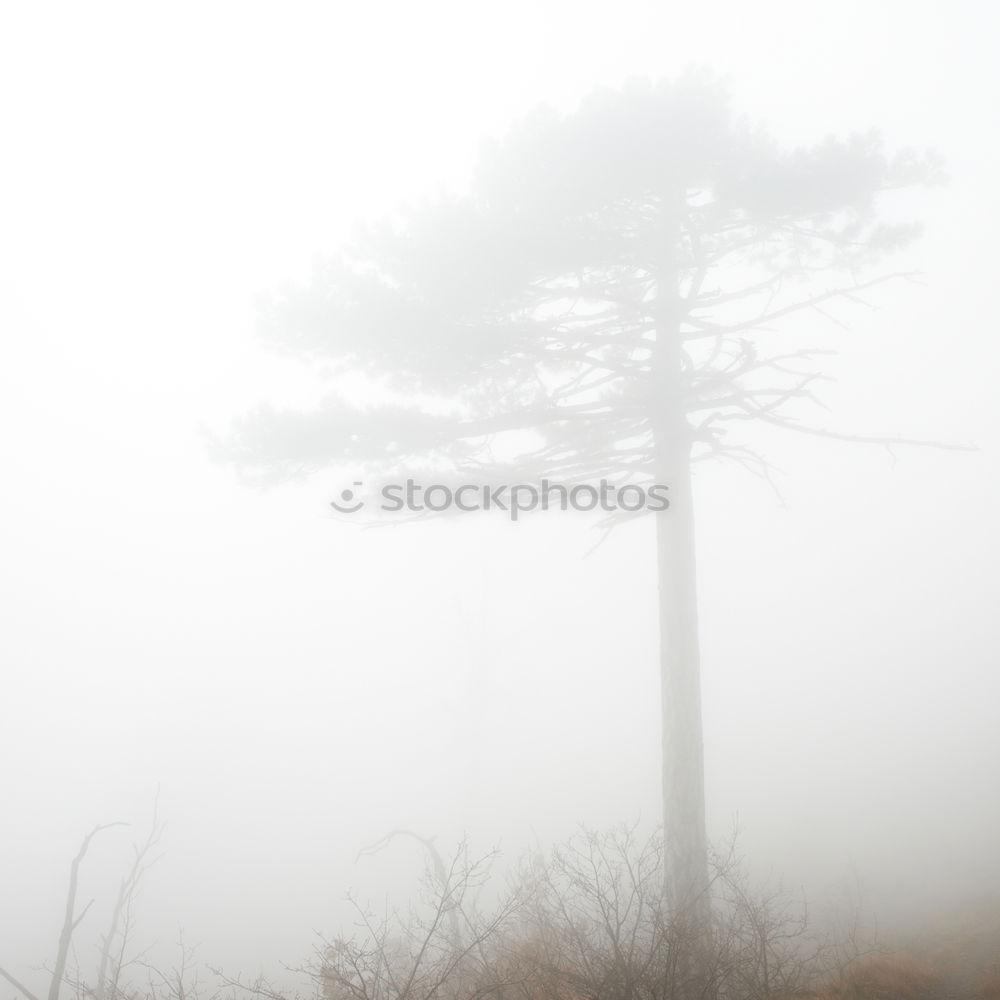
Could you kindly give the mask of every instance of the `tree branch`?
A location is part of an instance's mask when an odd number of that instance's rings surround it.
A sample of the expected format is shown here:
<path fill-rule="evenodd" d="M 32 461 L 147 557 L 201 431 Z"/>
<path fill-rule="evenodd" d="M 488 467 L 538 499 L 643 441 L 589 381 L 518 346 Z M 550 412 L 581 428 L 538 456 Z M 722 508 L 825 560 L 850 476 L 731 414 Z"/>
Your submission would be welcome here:
<path fill-rule="evenodd" d="M 741 331 L 760 330 L 764 324 L 807 308 L 812 308 L 823 302 L 839 298 L 850 297 L 858 292 L 892 280 L 901 278 L 911 280 L 917 276 L 917 272 L 892 272 L 867 281 L 827 291 L 776 310 L 763 313 L 753 320 L 727 326 L 717 325 L 691 316 L 689 320 L 705 326 L 705 333 L 684 334 L 685 340 L 696 340 L 736 333 Z"/>
<path fill-rule="evenodd" d="M 39 1000 L 39 998 L 12 975 L 0 966 L 0 975 L 18 990 L 22 993 L 26 1000 Z"/>
<path fill-rule="evenodd" d="M 844 433 L 804 425 L 767 413 L 763 412 L 748 414 L 744 417 L 737 415 L 727 419 L 759 419 L 784 429 L 810 435 L 848 442 L 881 445 L 889 448 L 896 446 L 929 447 L 940 450 L 969 452 L 978 450 L 977 446 L 954 444 L 927 439 L 920 439 L 892 436 L 874 436 Z"/>
<path fill-rule="evenodd" d="M 79 867 L 87 852 L 94 836 L 103 831 L 118 826 L 127 826 L 127 823 L 117 822 L 97 826 L 84 838 L 78 853 L 71 863 L 70 877 L 63 925 L 59 941 L 56 960 L 48 993 L 48 1000 L 58 1000 L 60 987 L 64 976 L 73 932 L 85 915 L 91 904 L 89 902 L 78 918 L 74 918 L 74 914 L 78 880 Z"/>

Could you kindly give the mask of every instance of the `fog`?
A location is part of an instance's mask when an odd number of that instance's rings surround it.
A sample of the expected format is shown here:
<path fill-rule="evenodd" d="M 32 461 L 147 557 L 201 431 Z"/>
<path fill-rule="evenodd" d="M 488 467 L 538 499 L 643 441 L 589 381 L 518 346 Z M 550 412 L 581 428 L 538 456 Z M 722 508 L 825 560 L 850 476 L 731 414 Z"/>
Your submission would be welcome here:
<path fill-rule="evenodd" d="M 212 449 L 261 400 L 283 408 L 320 398 L 323 366 L 271 348 L 255 334 L 261 295 L 309 279 L 316 259 L 343 246 L 357 223 L 471 184 L 480 150 L 542 104 L 570 115 L 594 89 L 706 70 L 727 80 L 734 111 L 790 149 L 877 127 L 887 150 L 934 148 L 944 156 L 949 182 L 903 195 L 891 210 L 922 222 L 923 234 L 890 265 L 921 277 L 884 285 L 836 325 L 810 313 L 797 346 L 833 348 L 810 420 L 848 435 L 903 436 L 957 447 L 883 447 L 745 426 L 740 435 L 774 466 L 773 486 L 731 463 L 699 462 L 694 469 L 707 835 L 720 844 L 738 827 L 739 851 L 752 871 L 826 899 L 853 885 L 885 924 L 1000 894 L 1000 678 L 996 622 L 1000 427 L 996 322 L 997 11 L 981 3 L 579 4 L 528 4 L 8 4 L 0 28 L 3 159 L 0 168 L 2 517 L 0 965 L 41 996 L 58 941 L 70 861 L 95 824 L 128 822 L 98 835 L 82 866 L 79 906 L 96 901 L 73 937 L 80 968 L 90 969 L 121 878 L 157 811 L 166 826 L 134 907 L 134 944 L 169 957 L 180 930 L 203 962 L 231 973 L 280 975 L 350 919 L 344 893 L 405 901 L 425 857 L 416 842 L 398 839 L 376 855 L 358 855 L 393 829 L 413 830 L 448 851 L 464 837 L 480 852 L 497 845 L 510 863 L 588 828 L 661 821 L 656 551 L 649 517 L 604 532 L 597 517 L 574 512 L 351 520 L 329 504 L 368 471 L 348 462 L 259 488 Z"/>

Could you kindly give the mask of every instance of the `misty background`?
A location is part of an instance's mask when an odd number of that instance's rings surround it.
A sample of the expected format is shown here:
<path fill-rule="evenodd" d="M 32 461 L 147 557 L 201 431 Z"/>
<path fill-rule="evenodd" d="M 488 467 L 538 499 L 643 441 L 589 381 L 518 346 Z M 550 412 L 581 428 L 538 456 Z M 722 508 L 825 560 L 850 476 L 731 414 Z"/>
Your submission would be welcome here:
<path fill-rule="evenodd" d="M 25 979 L 52 953 L 70 859 L 89 828 L 118 819 L 134 827 L 104 833 L 86 862 L 81 899 L 98 898 L 77 939 L 82 962 L 160 791 L 164 854 L 144 883 L 135 939 L 168 950 L 180 927 L 203 959 L 235 973 L 296 961 L 345 918 L 344 891 L 405 894 L 423 859 L 408 843 L 356 863 L 357 852 L 396 826 L 518 855 L 589 826 L 659 819 L 655 574 L 650 524 L 628 524 L 601 539 L 586 516 L 536 515 L 516 524 L 486 514 L 367 529 L 330 516 L 327 504 L 356 474 L 334 471 L 266 492 L 251 491 L 210 460 L 205 436 L 265 398 L 286 403 L 316 392 L 313 374 L 264 351 L 253 337 L 257 294 L 308 274 L 316 254 L 336 248 L 355 222 L 437 189 L 462 190 L 483 137 L 496 136 L 542 101 L 569 111 L 594 87 L 706 65 L 730 77 L 734 106 L 789 146 L 877 126 L 889 148 L 934 146 L 946 156 L 951 182 L 911 202 L 927 232 L 901 263 L 922 270 L 925 283 L 885 286 L 876 311 L 856 310 L 849 333 L 830 328 L 826 426 L 976 445 L 974 453 L 882 448 L 806 439 L 754 427 L 754 442 L 777 467 L 783 506 L 767 485 L 734 468 L 698 465 L 696 479 L 709 835 L 721 841 L 738 821 L 741 848 L 756 870 L 823 893 L 853 877 L 887 915 L 1000 891 L 1000 687 L 995 630 L 1000 406 L 996 393 L 996 12 L 982 3 L 616 5 L 553 3 L 473 4 L 7 5 L 0 34 L 2 411 L 0 784 L 4 815 L 0 873 L 0 962 Z"/>

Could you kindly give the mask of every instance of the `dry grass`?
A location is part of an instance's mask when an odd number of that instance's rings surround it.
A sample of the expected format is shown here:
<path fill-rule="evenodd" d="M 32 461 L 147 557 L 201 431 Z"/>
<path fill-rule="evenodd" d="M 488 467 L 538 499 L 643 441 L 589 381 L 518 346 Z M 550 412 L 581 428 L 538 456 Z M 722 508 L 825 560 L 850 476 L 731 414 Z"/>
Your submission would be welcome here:
<path fill-rule="evenodd" d="M 981 983 L 977 995 L 979 1000 L 1000 1000 L 1000 971 L 996 971 L 987 976 Z"/>
<path fill-rule="evenodd" d="M 924 1000 L 932 995 L 939 981 L 939 974 L 932 966 L 919 960 L 905 951 L 871 956 L 857 962 L 848 968 L 838 982 L 825 991 L 832 998 L 861 998 L 865 1000 Z"/>

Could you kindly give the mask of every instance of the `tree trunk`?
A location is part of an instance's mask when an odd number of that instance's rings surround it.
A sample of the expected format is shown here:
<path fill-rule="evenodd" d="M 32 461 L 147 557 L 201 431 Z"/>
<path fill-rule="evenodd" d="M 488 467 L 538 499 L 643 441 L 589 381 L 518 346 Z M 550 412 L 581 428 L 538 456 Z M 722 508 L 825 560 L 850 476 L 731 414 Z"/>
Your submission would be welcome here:
<path fill-rule="evenodd" d="M 678 295 L 676 253 L 677 226 L 669 225 L 658 282 L 656 307 L 657 327 L 653 361 L 654 393 L 652 414 L 656 482 L 668 486 L 669 508 L 656 514 L 661 693 L 663 824 L 665 854 L 665 890 L 673 911 L 701 927 L 709 916 L 707 842 L 705 829 L 704 778 L 694 524 L 691 476 L 691 435 L 686 413 L 690 388 L 680 330 L 683 305 Z"/>
<path fill-rule="evenodd" d="M 704 796 L 704 776 L 694 530 L 689 443 L 681 440 L 676 447 L 664 447 L 658 480 L 669 487 L 670 507 L 656 515 L 662 730 L 662 776 L 666 890 L 673 909 L 700 923 L 708 914 L 708 875 Z"/>

